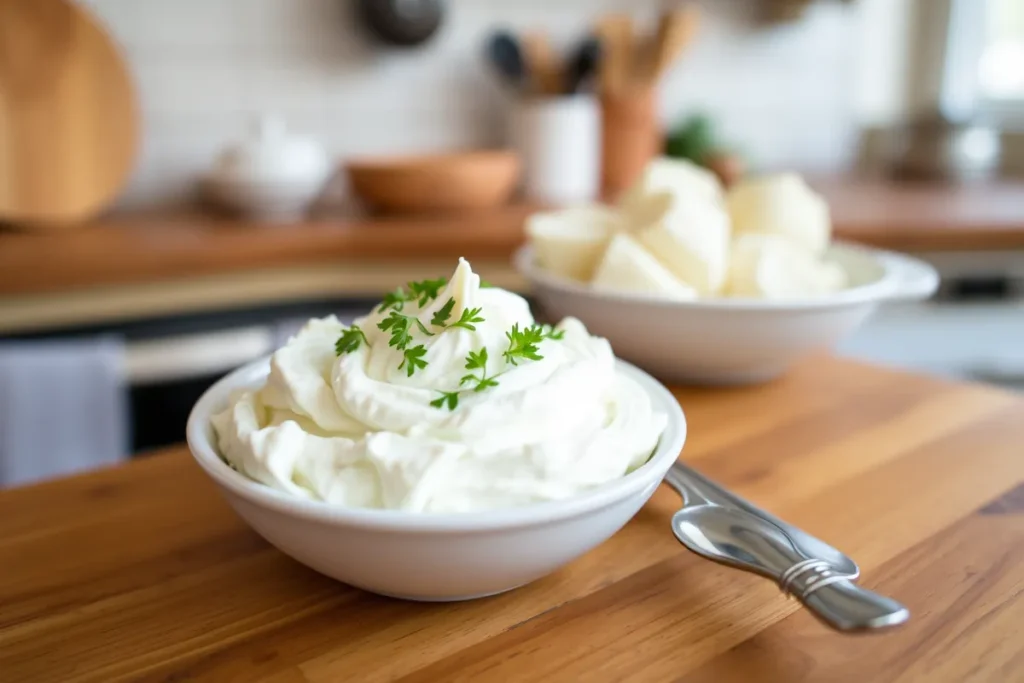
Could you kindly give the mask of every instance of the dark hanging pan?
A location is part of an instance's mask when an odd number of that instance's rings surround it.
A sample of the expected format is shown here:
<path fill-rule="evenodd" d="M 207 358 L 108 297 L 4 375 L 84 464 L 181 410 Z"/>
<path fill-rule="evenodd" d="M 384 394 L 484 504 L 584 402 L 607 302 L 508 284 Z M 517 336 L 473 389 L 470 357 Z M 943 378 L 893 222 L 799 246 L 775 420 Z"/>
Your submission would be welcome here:
<path fill-rule="evenodd" d="M 360 19 L 378 40 L 390 45 L 402 47 L 411 47 L 421 45 L 427 41 L 436 33 L 444 18 L 444 7 L 441 0 L 357 0 L 357 8 Z"/>

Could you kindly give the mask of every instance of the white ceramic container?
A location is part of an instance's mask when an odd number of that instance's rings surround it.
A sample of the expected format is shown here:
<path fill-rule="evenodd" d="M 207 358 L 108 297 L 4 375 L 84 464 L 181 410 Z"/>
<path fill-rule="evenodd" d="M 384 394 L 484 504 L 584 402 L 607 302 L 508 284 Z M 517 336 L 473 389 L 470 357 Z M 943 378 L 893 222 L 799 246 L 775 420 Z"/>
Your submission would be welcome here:
<path fill-rule="evenodd" d="M 842 265 L 852 286 L 832 294 L 807 299 L 775 300 L 712 298 L 683 301 L 660 299 L 639 294 L 597 291 L 589 285 L 547 273 L 535 265 L 531 246 L 523 247 L 513 259 L 519 272 L 531 283 L 531 294 L 548 318 L 556 321 L 571 315 L 581 320 L 591 333 L 609 339 L 617 356 L 632 362 L 666 382 L 700 384 L 746 384 L 767 381 L 782 375 L 795 361 L 817 350 L 830 349 L 862 323 L 881 304 L 887 301 L 924 299 L 934 294 L 940 278 L 932 265 L 901 254 L 834 242 L 824 257 Z"/>
<path fill-rule="evenodd" d="M 569 95 L 560 97 L 533 98 L 522 101 L 513 112 L 510 131 L 512 145 L 519 152 L 523 165 L 523 191 L 526 198 L 547 204 L 560 205 L 588 202 L 597 198 L 599 191 L 601 131 L 599 106 L 592 95 Z"/>
<path fill-rule="evenodd" d="M 235 371 L 212 386 L 196 403 L 187 426 L 188 444 L 197 463 L 210 476 L 239 515 L 261 536 L 294 559 L 328 576 L 375 593 L 415 600 L 442 601 L 469 599 L 507 591 L 551 573 L 609 538 L 631 519 L 655 491 L 682 448 L 687 430 L 683 412 L 671 393 L 649 375 L 622 362 L 619 368 L 647 390 L 655 407 L 668 415 L 668 426 L 650 460 L 626 476 L 569 499 L 516 508 L 467 514 L 437 514 L 349 508 L 296 498 L 251 480 L 231 468 L 217 455 L 210 416 L 225 407 L 231 391 L 262 385 L 270 368 L 267 358 Z"/>

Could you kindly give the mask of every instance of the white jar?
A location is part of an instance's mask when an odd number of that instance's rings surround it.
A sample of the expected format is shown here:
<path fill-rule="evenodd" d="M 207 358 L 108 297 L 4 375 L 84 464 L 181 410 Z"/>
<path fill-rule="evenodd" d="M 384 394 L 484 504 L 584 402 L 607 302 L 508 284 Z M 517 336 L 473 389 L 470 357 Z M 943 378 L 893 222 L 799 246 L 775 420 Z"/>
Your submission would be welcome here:
<path fill-rule="evenodd" d="M 221 153 L 205 180 L 206 189 L 213 199 L 225 207 L 252 218 L 278 221 L 299 219 L 319 194 L 330 173 L 330 165 L 328 155 L 321 145 L 311 138 L 289 131 L 282 120 L 264 115 L 254 123 L 247 136 Z"/>
<path fill-rule="evenodd" d="M 581 203 L 595 200 L 599 192 L 600 170 L 600 110 L 595 98 L 589 95 L 571 95 L 558 97 L 526 99 L 520 102 L 513 114 L 510 133 L 512 145 L 519 151 L 523 165 L 523 187 L 525 199 L 556 205 Z"/>

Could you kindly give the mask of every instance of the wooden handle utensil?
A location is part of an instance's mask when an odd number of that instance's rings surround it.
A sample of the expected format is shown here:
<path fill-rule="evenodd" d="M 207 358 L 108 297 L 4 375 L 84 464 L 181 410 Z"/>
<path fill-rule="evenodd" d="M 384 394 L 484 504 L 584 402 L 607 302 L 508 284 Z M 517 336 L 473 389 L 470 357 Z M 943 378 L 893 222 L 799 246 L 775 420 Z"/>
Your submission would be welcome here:
<path fill-rule="evenodd" d="M 602 93 L 614 93 L 621 92 L 627 88 L 633 63 L 634 42 L 632 19 L 625 15 L 607 15 L 599 20 L 594 28 L 601 44 L 601 60 L 599 70 L 599 86 Z"/>
<path fill-rule="evenodd" d="M 556 54 L 547 38 L 543 33 L 536 31 L 525 32 L 522 38 L 522 45 L 527 67 L 527 72 L 534 93 L 540 95 L 552 95 L 560 93 L 563 89 L 563 78 L 560 60 Z"/>
<path fill-rule="evenodd" d="M 694 37 L 699 24 L 699 13 L 696 6 L 691 5 L 682 9 L 666 13 L 661 16 L 655 38 L 648 57 L 645 61 L 645 72 L 640 75 L 641 79 L 652 84 L 664 75 Z"/>

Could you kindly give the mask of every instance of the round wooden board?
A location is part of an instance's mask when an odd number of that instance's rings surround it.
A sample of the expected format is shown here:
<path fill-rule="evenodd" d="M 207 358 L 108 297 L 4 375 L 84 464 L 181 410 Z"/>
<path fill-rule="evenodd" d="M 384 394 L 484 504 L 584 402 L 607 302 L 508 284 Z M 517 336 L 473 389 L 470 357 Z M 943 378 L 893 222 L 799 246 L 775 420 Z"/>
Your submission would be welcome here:
<path fill-rule="evenodd" d="M 0 221 L 35 229 L 67 226 L 94 216 L 111 203 L 128 179 L 136 155 L 139 127 L 135 91 L 125 64 L 112 40 L 89 14 L 77 5 L 61 0 L 0 0 Z"/>

